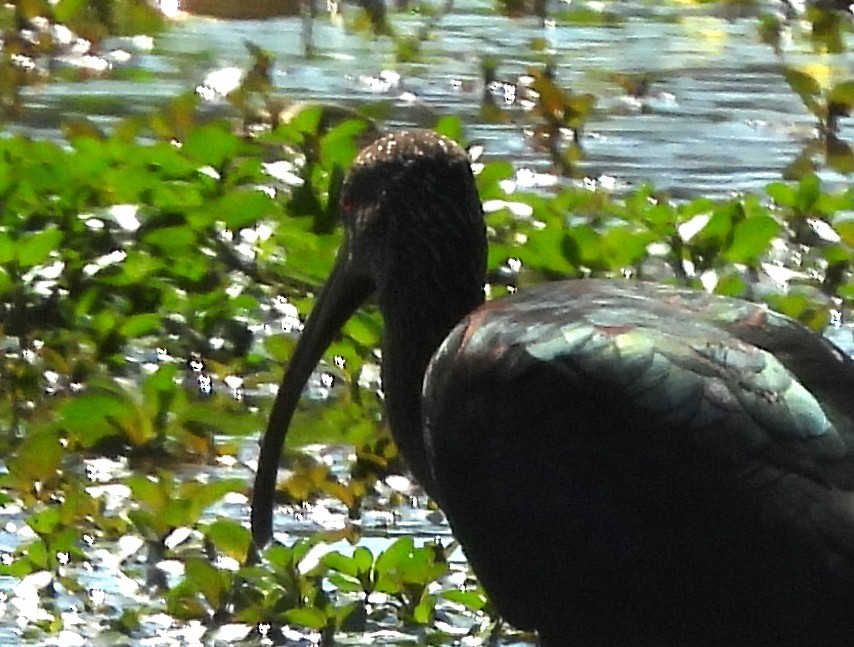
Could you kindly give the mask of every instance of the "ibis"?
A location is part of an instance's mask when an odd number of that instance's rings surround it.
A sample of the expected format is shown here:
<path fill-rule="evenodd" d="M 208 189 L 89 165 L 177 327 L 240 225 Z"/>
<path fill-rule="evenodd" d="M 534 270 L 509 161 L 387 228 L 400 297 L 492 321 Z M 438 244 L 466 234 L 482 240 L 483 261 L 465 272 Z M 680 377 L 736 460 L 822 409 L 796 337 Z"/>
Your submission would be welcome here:
<path fill-rule="evenodd" d="M 282 444 L 305 382 L 342 324 L 372 295 L 384 321 L 382 364 L 386 414 L 392 435 L 413 475 L 444 511 L 476 574 L 501 614 L 519 628 L 536 630 L 543 646 L 584 645 L 627 646 L 854 645 L 854 362 L 824 337 L 762 305 L 670 285 L 618 280 L 572 280 L 545 284 L 484 303 L 487 244 L 484 216 L 466 151 L 449 139 L 429 131 L 412 130 L 388 135 L 367 146 L 356 158 L 342 189 L 339 206 L 346 232 L 333 269 L 305 325 L 277 395 L 262 444 L 252 503 L 252 533 L 259 547 L 271 538 L 273 497 Z"/>

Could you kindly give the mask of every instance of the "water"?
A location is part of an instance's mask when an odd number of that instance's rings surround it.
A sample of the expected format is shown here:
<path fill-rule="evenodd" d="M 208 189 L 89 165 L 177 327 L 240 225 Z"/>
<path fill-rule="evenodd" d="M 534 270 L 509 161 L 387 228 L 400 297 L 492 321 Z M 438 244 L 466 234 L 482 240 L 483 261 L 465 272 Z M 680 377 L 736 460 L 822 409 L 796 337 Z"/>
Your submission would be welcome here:
<path fill-rule="evenodd" d="M 535 18 L 512 19 L 496 16 L 489 1 L 457 1 L 422 44 L 422 63 L 395 63 L 393 42 L 387 38 L 372 39 L 341 27 L 342 20 L 319 19 L 313 27 L 316 58 L 303 57 L 303 22 L 299 17 L 252 21 L 225 21 L 195 17 L 180 21 L 148 50 L 120 39 L 114 46 L 131 51 L 130 61 L 122 64 L 152 72 L 158 80 L 150 83 L 104 80 L 81 83 L 55 83 L 25 90 L 29 125 L 48 130 L 65 117 L 83 113 L 106 123 L 117 114 L 147 111 L 179 93 L 199 86 L 210 73 L 230 67 L 245 68 L 249 60 L 245 41 L 263 47 L 277 57 L 273 78 L 276 94 L 293 101 L 320 101 L 353 105 L 383 99 L 393 102 L 392 118 L 384 126 L 429 125 L 446 113 L 464 117 L 468 138 L 484 142 L 488 159 L 512 158 L 519 166 L 544 171 L 550 167 L 542 154 L 532 152 L 520 126 L 531 121 L 516 107 L 507 108 L 514 121 L 495 125 L 480 119 L 482 89 L 480 65 L 483 55 L 497 57 L 499 77 L 512 81 L 547 57 L 556 63 L 559 84 L 576 92 L 594 92 L 599 102 L 582 140 L 586 158 L 580 170 L 592 175 L 609 175 L 626 187 L 648 182 L 679 197 L 726 196 L 739 191 L 758 191 L 781 172 L 816 135 L 815 121 L 783 78 L 780 65 L 818 62 L 840 78 L 850 67 L 850 55 L 813 55 L 798 38 L 779 56 L 758 38 L 755 18 L 728 18 L 720 8 L 647 7 L 642 3 L 604 3 L 605 10 L 622 15 L 624 23 L 612 28 L 549 24 L 543 29 Z M 614 73 L 647 73 L 653 80 L 649 96 L 634 102 L 609 77 Z M 392 14 L 393 27 L 401 34 L 413 34 L 424 27 L 427 17 L 414 14 Z M 822 178 L 834 185 L 843 184 L 844 178 L 824 168 Z M 379 81 L 384 70 L 400 74 L 397 84 Z M 534 53 L 529 45 L 542 38 L 544 51 Z M 850 132 L 850 120 L 842 120 L 841 138 Z M 92 95 L 103 95 L 105 106 L 92 102 Z M 779 10 L 779 3 L 766 3 L 764 10 Z M 356 9 L 346 6 L 343 14 L 352 18 Z M 222 101 L 214 97 L 211 108 L 221 107 Z M 577 6 L 557 3 L 555 9 Z"/>
<path fill-rule="evenodd" d="M 387 127 L 431 125 L 440 115 L 460 115 L 465 122 L 467 138 L 484 143 L 486 159 L 511 159 L 518 168 L 547 174 L 551 166 L 543 154 L 534 152 L 522 128 L 532 120 L 517 104 L 502 108 L 511 118 L 505 123 L 491 123 L 481 118 L 481 59 L 489 54 L 499 61 L 499 77 L 512 81 L 547 57 L 555 61 L 559 85 L 598 96 L 597 108 L 583 132 L 581 171 L 593 177 L 606 176 L 623 189 L 649 182 L 677 197 L 725 197 L 740 191 L 760 191 L 767 183 L 781 179 L 781 173 L 816 136 L 815 120 L 785 82 L 779 66 L 817 59 L 800 44 L 787 44 L 782 58 L 758 39 L 756 19 L 727 17 L 722 7 L 633 2 L 603 3 L 605 8 L 622 16 L 624 23 L 614 28 L 575 26 L 558 22 L 541 27 L 535 18 L 510 19 L 495 15 L 491 2 L 468 0 L 455 3 L 422 45 L 423 63 L 396 64 L 393 43 L 387 38 L 371 39 L 343 28 L 338 20 L 319 19 L 312 28 L 318 55 L 310 60 L 303 57 L 303 22 L 299 17 L 241 22 L 189 17 L 151 43 L 116 38 L 111 50 L 130 54 L 121 65 L 153 73 L 157 80 L 142 84 L 105 78 L 82 83 L 60 82 L 24 89 L 24 117 L 10 129 L 54 138 L 63 119 L 84 115 L 107 127 L 121 116 L 145 113 L 202 84 L 208 75 L 232 68 L 245 69 L 249 61 L 245 40 L 270 51 L 277 57 L 273 80 L 276 94 L 293 101 L 318 101 L 351 105 L 387 99 L 393 106 Z M 364 511 L 365 544 L 378 553 L 398 534 L 449 538 L 449 530 L 414 490 L 412 504 Z M 114 546 L 94 544 L 93 568 L 83 581 L 112 609 L 147 603 L 144 587 L 121 576 Z M 321 501 L 316 507 L 276 514 L 276 534 L 307 534 L 344 523 L 342 511 Z M 15 594 L 17 580 L 0 577 L 0 644 L 9 645 L 43 644 L 43 636 L 30 636 L 15 628 L 24 611 L 12 603 L 39 593 Z M 215 633 L 205 638 L 158 616 L 147 617 L 138 644 L 209 644 L 234 640 Z M 80 637 L 97 635 L 99 610 L 75 610 L 67 622 L 70 630 L 52 638 L 55 644 L 81 644 Z M 610 78 L 613 73 L 647 73 L 654 79 L 648 97 L 631 100 Z M 26 538 L 21 510 L 6 510 L 3 550 L 8 552 Z M 231 497 L 208 513 L 208 521 L 222 515 L 247 521 L 247 501 Z M 398 32 L 413 34 L 424 26 L 427 17 L 415 13 L 391 15 Z M 824 55 L 820 60 L 827 70 L 845 72 L 851 68 L 850 55 Z M 211 469 L 216 476 L 250 478 L 250 470 L 240 466 Z M 145 566 L 141 546 L 125 546 L 124 559 Z M 821 177 L 831 187 L 845 185 L 846 178 L 822 167 Z M 225 112 L 225 101 L 214 93 L 206 109 Z M 107 465 L 107 481 L 120 476 L 125 466 Z M 851 135 L 851 120 L 842 119 L 840 137 Z M 543 39 L 544 53 L 529 48 L 535 39 Z M 245 451 L 253 455 L 257 448 L 250 439 Z M 769 2 L 763 8 L 776 12 L 780 4 Z M 345 15 L 352 16 L 356 10 L 345 6 Z"/>

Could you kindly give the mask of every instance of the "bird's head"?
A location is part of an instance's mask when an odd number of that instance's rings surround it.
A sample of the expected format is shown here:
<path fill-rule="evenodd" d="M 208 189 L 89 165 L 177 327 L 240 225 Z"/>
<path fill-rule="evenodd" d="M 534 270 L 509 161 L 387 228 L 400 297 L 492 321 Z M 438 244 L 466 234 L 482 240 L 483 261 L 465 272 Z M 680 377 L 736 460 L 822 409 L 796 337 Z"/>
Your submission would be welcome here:
<path fill-rule="evenodd" d="M 486 237 L 482 210 L 466 151 L 450 139 L 429 131 L 403 131 L 380 138 L 360 152 L 345 180 L 339 203 L 346 232 L 332 271 L 316 301 L 293 354 L 272 409 L 260 456 L 253 495 L 252 530 L 256 545 L 264 545 L 271 535 L 273 497 L 279 458 L 286 433 L 304 385 L 325 350 L 343 324 L 374 291 L 386 323 L 386 337 L 392 329 L 396 339 L 406 338 L 406 360 L 415 362 L 397 374 L 415 385 L 415 396 L 420 398 L 420 380 L 430 356 L 453 325 L 481 302 L 486 260 Z M 406 459 L 419 464 L 422 451 L 413 449 Z"/>
<path fill-rule="evenodd" d="M 413 283 L 439 273 L 444 278 L 455 273 L 448 266 L 460 265 L 459 271 L 475 274 L 481 281 L 486 250 L 483 216 L 467 152 L 453 140 L 430 131 L 400 131 L 379 139 L 361 151 L 353 163 L 341 192 L 340 207 L 345 229 L 345 241 L 339 253 L 338 263 L 346 263 L 352 273 L 371 278 L 382 299 L 387 282 L 398 283 L 402 273 Z"/>

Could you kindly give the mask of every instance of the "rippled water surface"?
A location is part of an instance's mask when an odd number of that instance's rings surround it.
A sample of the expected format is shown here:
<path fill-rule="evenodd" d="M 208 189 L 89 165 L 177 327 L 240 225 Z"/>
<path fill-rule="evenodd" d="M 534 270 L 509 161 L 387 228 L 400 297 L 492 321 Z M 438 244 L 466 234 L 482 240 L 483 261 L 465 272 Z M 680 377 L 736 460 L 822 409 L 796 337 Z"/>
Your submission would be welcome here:
<path fill-rule="evenodd" d="M 244 43 L 249 41 L 272 52 L 277 59 L 273 79 L 277 93 L 287 100 L 335 102 L 350 105 L 386 99 L 393 104 L 392 117 L 384 126 L 431 125 L 439 115 L 455 114 L 465 118 L 468 138 L 483 141 L 489 158 L 512 158 L 519 166 L 548 171 L 548 163 L 525 139 L 521 112 L 507 109 L 508 124 L 485 123 L 480 117 L 483 92 L 480 67 L 483 55 L 494 55 L 499 62 L 499 77 L 511 81 L 547 56 L 556 62 L 559 85 L 598 96 L 598 104 L 581 140 L 586 156 L 581 168 L 590 175 L 613 177 L 619 186 L 650 182 L 679 196 L 723 196 L 735 191 L 758 190 L 777 178 L 815 136 L 815 121 L 783 78 L 779 66 L 817 61 L 798 38 L 779 57 L 770 46 L 759 42 L 755 17 L 729 17 L 726 9 L 711 4 L 704 9 L 690 4 L 664 7 L 642 2 L 594 3 L 624 18 L 619 27 L 583 27 L 551 21 L 542 29 L 537 18 L 512 19 L 496 16 L 489 2 L 466 0 L 455 3 L 422 46 L 423 63 L 395 64 L 394 44 L 389 38 L 370 39 L 341 27 L 341 20 L 318 19 L 312 29 L 317 56 L 308 61 L 303 55 L 304 22 L 298 17 L 241 22 L 192 17 L 179 21 L 171 32 L 155 40 L 152 50 L 137 50 L 128 64 L 156 73 L 158 82 L 141 84 L 119 81 L 55 84 L 28 90 L 29 125 L 50 129 L 61 118 L 81 112 L 108 120 L 112 115 L 144 111 L 202 83 L 213 72 L 245 67 L 249 59 Z M 610 78 L 614 73 L 649 74 L 653 80 L 648 97 L 631 99 Z M 393 25 L 401 34 L 418 32 L 427 18 L 414 14 L 392 14 Z M 850 67 L 849 55 L 821 55 L 826 74 L 842 76 Z M 543 38 L 544 52 L 531 52 L 530 43 Z M 762 5 L 766 11 L 779 12 L 782 2 Z M 825 170 L 826 180 L 842 182 L 843 178 Z M 109 97 L 100 106 L 91 96 Z M 842 138 L 849 124 L 843 121 Z M 557 3 L 555 10 L 571 6 Z"/>

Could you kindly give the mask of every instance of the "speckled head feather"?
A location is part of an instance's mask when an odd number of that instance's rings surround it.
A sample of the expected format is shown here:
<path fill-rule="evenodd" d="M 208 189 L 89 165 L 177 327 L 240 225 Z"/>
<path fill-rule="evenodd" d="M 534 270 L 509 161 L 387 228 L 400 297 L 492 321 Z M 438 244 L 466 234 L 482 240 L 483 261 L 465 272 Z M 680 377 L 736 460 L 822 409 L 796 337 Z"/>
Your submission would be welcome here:
<path fill-rule="evenodd" d="M 397 293 L 420 290 L 437 283 L 463 288 L 457 284 L 481 286 L 485 272 L 486 242 L 483 214 L 467 152 L 451 139 L 428 130 L 410 130 L 387 135 L 365 148 L 355 160 L 342 189 L 340 206 L 349 242 L 348 251 L 355 267 L 363 267 L 376 283 L 382 300 L 385 286 L 394 284 Z"/>
<path fill-rule="evenodd" d="M 428 130 L 410 130 L 386 135 L 365 148 L 356 158 L 348 174 L 342 193 L 341 207 L 348 228 L 355 230 L 378 220 L 391 209 L 398 215 L 408 214 L 420 204 L 440 206 L 449 194 L 458 197 L 457 205 L 450 212 L 468 208 L 472 194 L 476 197 L 467 151 L 452 140 Z"/>
<path fill-rule="evenodd" d="M 372 167 L 384 163 L 397 163 L 420 158 L 444 159 L 448 161 L 469 161 L 468 153 L 464 149 L 451 139 L 428 130 L 413 130 L 396 132 L 380 138 L 360 152 L 354 161 L 351 172 L 357 172 L 362 167 Z"/>

